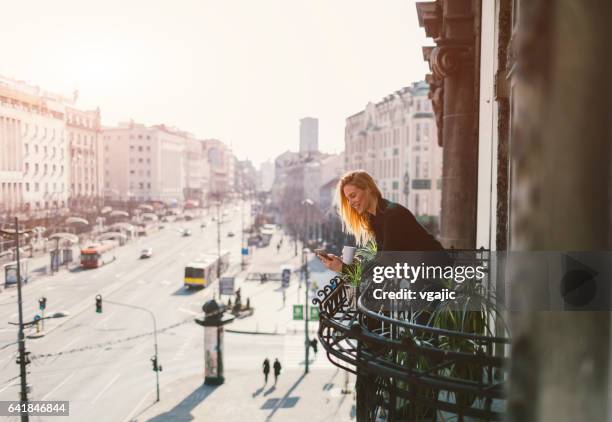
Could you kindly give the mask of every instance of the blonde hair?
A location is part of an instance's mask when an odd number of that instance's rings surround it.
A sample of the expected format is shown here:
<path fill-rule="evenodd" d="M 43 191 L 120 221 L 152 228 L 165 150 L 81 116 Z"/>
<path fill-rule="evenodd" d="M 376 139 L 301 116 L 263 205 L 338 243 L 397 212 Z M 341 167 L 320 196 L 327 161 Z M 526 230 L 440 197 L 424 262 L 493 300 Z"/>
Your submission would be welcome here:
<path fill-rule="evenodd" d="M 338 183 L 336 196 L 338 211 L 341 218 L 344 231 L 353 234 L 359 247 L 365 245 L 370 241 L 374 240 L 373 228 L 370 226 L 366 211 L 362 215 L 351 207 L 343 191 L 346 185 L 351 185 L 363 190 L 367 193 L 370 203 L 366 204 L 365 211 L 371 206 L 371 201 L 376 200 L 376 207 L 382 198 L 381 193 L 373 179 L 367 172 L 360 170 L 349 172 L 342 176 Z"/>

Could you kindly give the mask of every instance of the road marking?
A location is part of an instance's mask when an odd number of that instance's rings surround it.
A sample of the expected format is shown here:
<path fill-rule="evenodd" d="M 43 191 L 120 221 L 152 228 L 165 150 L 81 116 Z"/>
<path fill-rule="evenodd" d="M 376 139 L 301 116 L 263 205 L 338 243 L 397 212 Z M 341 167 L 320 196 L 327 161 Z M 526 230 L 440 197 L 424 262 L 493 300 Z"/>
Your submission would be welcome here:
<path fill-rule="evenodd" d="M 160 282 L 161 284 L 166 285 L 170 285 L 171 283 L 171 282 L 167 280 L 164 280 Z"/>
<path fill-rule="evenodd" d="M 62 386 L 71 378 L 75 375 L 77 371 L 73 371 L 72 373 L 59 384 L 53 389 L 51 391 L 41 398 L 41 401 L 43 401 Z"/>
<path fill-rule="evenodd" d="M 197 316 L 200 316 L 201 314 L 197 312 L 183 308 L 178 308 L 178 310 L 183 312 L 186 313 Z"/>
<path fill-rule="evenodd" d="M 185 351 L 190 344 L 192 339 L 192 337 L 189 337 L 180 348 L 175 355 L 173 359 L 173 361 L 179 360 L 179 359 L 183 357 Z"/>
<path fill-rule="evenodd" d="M 123 274 L 126 274 L 123 272 L 119 272 L 121 273 L 117 273 L 115 276 L 116 278 L 120 278 Z"/>
<path fill-rule="evenodd" d="M 0 389 L 0 393 L 1 392 L 12 386 L 17 386 L 20 384 L 14 382 L 18 380 L 14 380 L 10 382 L 4 387 L 5 388 Z"/>
<path fill-rule="evenodd" d="M 110 387 L 120 376 L 120 374 L 117 374 L 96 396 L 91 402 L 92 406 L 103 394 L 103 393 L 107 391 Z"/>
<path fill-rule="evenodd" d="M 136 412 L 136 411 L 140 409 L 140 407 L 153 391 L 152 390 L 145 394 L 141 400 L 136 406 L 129 414 L 128 417 L 123 421 L 126 422 L 130 422 L 132 417 Z"/>

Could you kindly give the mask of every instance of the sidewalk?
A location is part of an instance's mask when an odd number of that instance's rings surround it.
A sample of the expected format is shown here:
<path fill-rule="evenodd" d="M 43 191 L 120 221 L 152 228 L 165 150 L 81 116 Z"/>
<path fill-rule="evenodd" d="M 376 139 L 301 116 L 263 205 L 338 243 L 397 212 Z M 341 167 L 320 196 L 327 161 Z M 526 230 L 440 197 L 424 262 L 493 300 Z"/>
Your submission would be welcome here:
<path fill-rule="evenodd" d="M 262 373 L 258 371 L 226 371 L 224 385 L 212 387 L 203 384 L 201 374 L 191 376 L 166 384 L 162 389 L 160 394 L 163 400 L 154 404 L 154 394 L 149 395 L 126 421 L 138 422 L 193 421 L 253 422 L 262 421 L 276 421 L 343 422 L 355 420 L 355 403 L 353 393 L 343 394 L 342 390 L 347 379 L 343 370 L 335 369 L 315 369 L 306 374 L 301 370 L 283 370 L 275 387 L 273 374 L 265 387 Z M 354 384 L 354 375 L 348 378 L 349 388 Z"/>
<path fill-rule="evenodd" d="M 258 333 L 293 334 L 305 331 L 305 320 L 293 321 L 293 305 L 298 304 L 304 305 L 305 297 L 304 282 L 300 280 L 301 253 L 296 257 L 294 253 L 294 245 L 286 240 L 278 253 L 275 245 L 281 237 L 276 234 L 268 247 L 258 249 L 254 254 L 251 265 L 244 271 L 237 275 L 236 288 L 240 288 L 243 304 L 248 299 L 255 310 L 254 315 L 236 320 L 226 329 Z M 317 289 L 309 291 L 308 308 L 312 307 L 312 299 L 316 297 L 316 290 L 320 289 L 330 281 L 334 273 L 328 270 L 315 258 L 314 254 L 310 254 L 311 258 L 309 262 L 310 279 L 310 286 Z M 280 281 L 268 281 L 264 283 L 253 280 L 246 280 L 248 273 L 279 273 L 283 265 L 291 265 L 294 269 L 289 286 L 285 290 L 285 301 L 283 305 L 283 289 Z M 314 335 L 318 327 L 318 321 L 311 321 L 309 325 L 309 333 Z M 227 303 L 228 296 L 223 296 L 223 302 Z"/>

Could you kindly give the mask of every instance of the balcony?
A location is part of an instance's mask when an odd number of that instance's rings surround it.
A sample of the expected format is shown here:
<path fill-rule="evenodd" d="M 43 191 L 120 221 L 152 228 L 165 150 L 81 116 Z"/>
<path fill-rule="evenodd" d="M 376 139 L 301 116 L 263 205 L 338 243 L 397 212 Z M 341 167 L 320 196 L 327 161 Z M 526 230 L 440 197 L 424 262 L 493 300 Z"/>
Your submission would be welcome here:
<path fill-rule="evenodd" d="M 319 297 L 313 300 L 313 304 L 319 307 L 320 316 L 318 338 L 330 361 L 338 367 L 357 375 L 357 421 L 459 420 L 502 420 L 505 407 L 505 384 L 509 338 L 488 336 L 481 329 L 479 333 L 450 330 L 412 322 L 405 311 L 379 312 L 364 306 L 363 295 L 373 285 L 365 286 L 362 294 L 340 277 L 335 277 L 330 283 L 317 293 Z"/>

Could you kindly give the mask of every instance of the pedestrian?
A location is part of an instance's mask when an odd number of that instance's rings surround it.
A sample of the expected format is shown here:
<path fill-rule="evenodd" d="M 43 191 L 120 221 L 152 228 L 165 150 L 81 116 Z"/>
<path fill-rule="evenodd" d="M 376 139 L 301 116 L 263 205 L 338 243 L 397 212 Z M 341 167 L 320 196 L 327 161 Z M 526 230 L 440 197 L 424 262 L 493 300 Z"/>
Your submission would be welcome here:
<path fill-rule="evenodd" d="M 310 343 L 311 346 L 314 352 L 315 356 L 316 357 L 318 349 L 318 343 L 316 339 L 312 339 Z"/>
<path fill-rule="evenodd" d="M 278 244 L 277 242 L 277 253 L 281 252 L 280 251 L 281 245 L 280 241 Z"/>
<path fill-rule="evenodd" d="M 284 307 L 286 303 L 286 290 L 283 286 L 282 290 L 283 306 Z"/>
<path fill-rule="evenodd" d="M 273 367 L 274 368 L 275 384 L 276 385 L 279 374 L 280 376 L 282 365 L 281 367 L 281 363 L 278 360 L 278 358 L 275 358 L 275 361 Z"/>
<path fill-rule="evenodd" d="M 268 384 L 267 383 L 268 377 L 270 370 L 270 363 L 268 358 L 265 358 L 264 362 L 263 363 L 263 370 L 265 382 L 264 385 Z"/>

